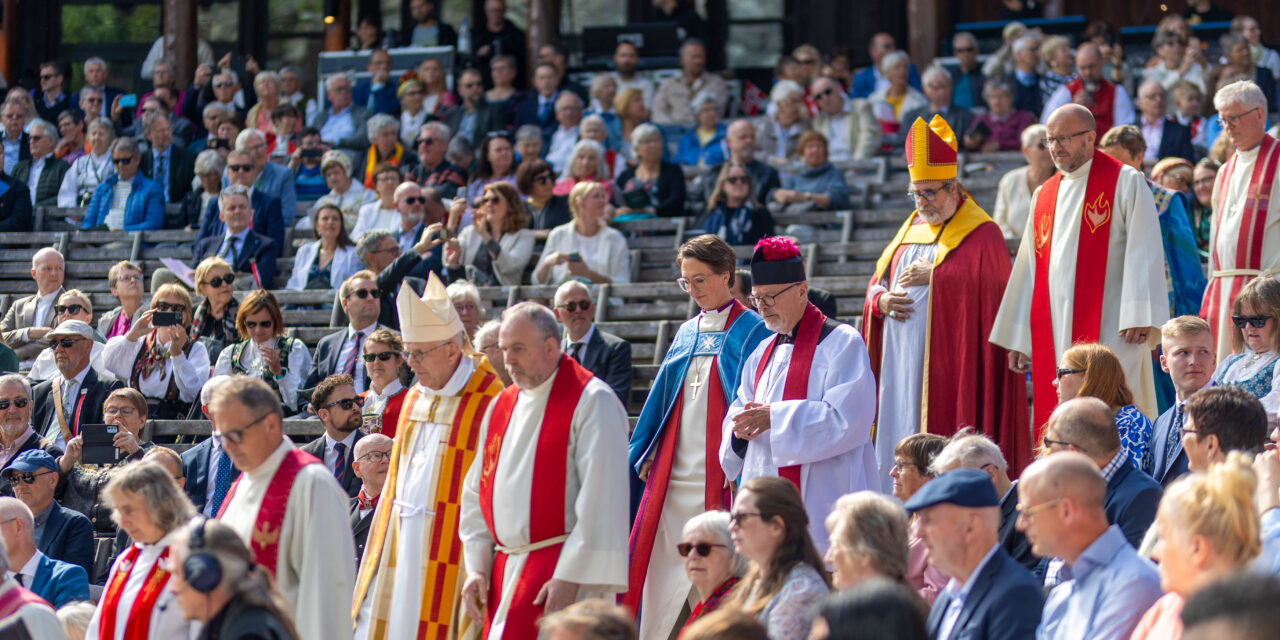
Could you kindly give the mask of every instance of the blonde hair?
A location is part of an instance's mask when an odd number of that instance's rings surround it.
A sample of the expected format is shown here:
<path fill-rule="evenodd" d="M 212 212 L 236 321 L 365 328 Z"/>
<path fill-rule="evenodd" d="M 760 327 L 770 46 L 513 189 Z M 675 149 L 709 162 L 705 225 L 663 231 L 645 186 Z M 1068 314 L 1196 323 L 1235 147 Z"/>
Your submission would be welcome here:
<path fill-rule="evenodd" d="M 1202 333 L 1211 332 L 1211 328 L 1208 322 L 1196 316 L 1184 315 L 1169 319 L 1161 328 L 1161 335 L 1163 339 L 1170 339 L 1198 335 Z"/>
<path fill-rule="evenodd" d="M 834 543 L 845 553 L 863 555 L 869 558 L 872 568 L 883 576 L 896 581 L 904 581 L 908 567 L 908 518 L 901 505 L 891 498 L 871 491 L 861 491 L 839 497 L 826 519 L 825 523 L 829 532 L 837 535 Z"/>
<path fill-rule="evenodd" d="M 1059 49 L 1066 48 L 1070 51 L 1070 42 L 1067 37 L 1054 35 L 1047 38 L 1041 43 L 1040 50 L 1041 59 L 1047 67 L 1051 64 Z"/>
<path fill-rule="evenodd" d="M 592 191 L 597 190 L 604 191 L 604 187 L 601 183 L 593 181 L 581 181 L 574 186 L 569 195 L 569 200 L 570 210 L 575 220 L 578 216 L 580 211 L 580 204 Z"/>
<path fill-rule="evenodd" d="M 1225 461 L 1211 465 L 1207 472 L 1189 474 L 1171 484 L 1164 494 L 1159 509 L 1175 519 L 1177 529 L 1188 537 L 1201 536 L 1207 540 L 1217 555 L 1243 566 L 1261 553 L 1260 522 L 1254 503 L 1254 496 L 1257 480 L 1252 468 L 1252 456 L 1235 451 L 1229 453 Z"/>
<path fill-rule="evenodd" d="M 84 303 L 85 310 L 91 317 L 93 313 L 92 302 L 89 296 L 78 289 L 68 289 L 58 296 L 56 304 L 63 304 L 63 301 L 68 298 L 75 298 Z"/>
<path fill-rule="evenodd" d="M 1246 285 L 1232 303 L 1232 314 L 1243 315 L 1243 305 L 1248 304 L 1256 315 L 1270 315 L 1272 319 L 1270 342 L 1270 350 L 1280 352 L 1280 281 L 1271 271 L 1265 271 Z M 1244 343 L 1242 329 L 1231 324 L 1232 351 L 1241 351 Z"/>
<path fill-rule="evenodd" d="M 210 272 L 214 269 L 219 267 L 227 269 L 228 272 L 234 272 L 231 266 L 223 257 L 214 256 L 206 258 L 200 262 L 195 270 L 194 275 L 197 291 L 198 293 L 203 288 Z"/>

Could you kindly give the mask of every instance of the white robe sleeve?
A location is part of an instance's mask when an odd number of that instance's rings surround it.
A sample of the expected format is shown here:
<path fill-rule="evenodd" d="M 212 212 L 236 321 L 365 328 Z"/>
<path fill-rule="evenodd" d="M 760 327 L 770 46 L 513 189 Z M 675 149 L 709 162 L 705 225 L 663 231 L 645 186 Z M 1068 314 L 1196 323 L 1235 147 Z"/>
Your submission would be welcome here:
<path fill-rule="evenodd" d="M 484 445 L 487 440 L 489 425 L 496 399 L 488 407 L 482 421 L 478 439 L 478 448 L 476 458 L 470 466 L 464 479 L 460 504 L 459 537 L 463 544 L 464 566 L 468 572 L 476 571 L 488 576 L 491 571 L 494 552 L 494 542 L 486 524 L 479 502 L 479 486 L 484 450 Z"/>
<path fill-rule="evenodd" d="M 1115 212 L 1124 215 L 1127 229 L 1123 276 L 1119 310 L 1119 329 L 1140 328 L 1152 328 L 1148 333 L 1148 348 L 1154 349 L 1160 342 L 1159 328 L 1168 320 L 1168 292 L 1165 274 L 1165 258 L 1158 217 L 1153 197 L 1144 177 L 1134 169 L 1126 166 L 1122 168 L 1115 200 L 1119 208 L 1129 204 L 1129 210 Z"/>
<path fill-rule="evenodd" d="M 307 465 L 299 475 L 291 492 L 286 514 L 289 521 L 289 541 L 281 540 L 281 553 L 287 553 L 288 573 L 293 580 L 283 580 L 282 590 L 292 590 L 293 613 L 300 637 L 342 640 L 352 638 L 352 627 L 349 604 L 355 581 L 355 549 L 349 523 L 348 499 L 324 465 Z"/>
<path fill-rule="evenodd" d="M 175 377 L 181 400 L 185 402 L 191 402 L 198 398 L 201 389 L 209 378 L 210 365 L 208 351 L 203 344 L 197 342 L 191 346 L 190 354 L 180 353 L 171 359 L 172 372 Z"/>
<path fill-rule="evenodd" d="M 102 358 L 103 367 L 112 375 L 119 379 L 127 381 L 131 378 L 133 364 L 142 345 L 142 341 L 131 341 L 122 335 L 110 338 L 103 349 Z"/>
<path fill-rule="evenodd" d="M 719 453 L 720 461 L 725 477 L 731 480 L 737 479 L 742 473 L 745 461 L 732 447 L 733 429 L 733 418 L 742 411 L 746 403 L 753 400 L 755 393 L 755 372 L 763 355 L 763 351 L 772 340 L 767 338 L 756 347 L 743 364 L 741 376 L 735 396 L 722 421 L 722 432 Z"/>

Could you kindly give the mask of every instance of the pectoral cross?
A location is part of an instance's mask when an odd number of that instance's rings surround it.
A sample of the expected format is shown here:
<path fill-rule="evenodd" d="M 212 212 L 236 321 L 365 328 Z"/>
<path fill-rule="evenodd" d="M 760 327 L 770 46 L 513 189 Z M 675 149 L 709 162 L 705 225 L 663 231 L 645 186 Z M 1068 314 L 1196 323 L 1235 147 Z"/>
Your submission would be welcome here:
<path fill-rule="evenodd" d="M 700 374 L 700 370 L 695 369 L 694 378 L 690 385 L 693 389 L 696 394 L 700 389 L 704 382 L 701 378 Z"/>

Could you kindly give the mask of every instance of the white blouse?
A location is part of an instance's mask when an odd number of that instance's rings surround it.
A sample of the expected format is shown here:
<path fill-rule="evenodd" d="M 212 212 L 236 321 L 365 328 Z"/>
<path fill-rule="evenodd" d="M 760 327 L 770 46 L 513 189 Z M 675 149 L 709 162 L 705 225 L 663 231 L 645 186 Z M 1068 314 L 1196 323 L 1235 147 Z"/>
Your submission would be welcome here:
<path fill-rule="evenodd" d="M 526 228 L 512 233 L 506 233 L 497 241 L 501 249 L 494 263 L 494 270 L 501 286 L 515 286 L 521 284 L 524 270 L 532 256 L 536 239 L 532 231 Z M 458 239 L 462 252 L 460 265 L 473 265 L 483 248 L 484 240 L 475 230 L 475 225 L 464 228 L 459 234 Z"/>
<path fill-rule="evenodd" d="M 74 207 L 81 206 L 78 201 L 78 197 L 82 193 L 92 194 L 101 183 L 116 172 L 109 152 L 99 157 L 95 157 L 92 153 L 86 154 L 76 159 L 70 169 L 66 173 L 58 194 L 58 207 Z"/>
<path fill-rule="evenodd" d="M 1006 238 L 1019 238 L 1023 235 L 1030 210 L 1032 193 L 1027 184 L 1027 165 L 1006 173 L 999 181 L 993 219 L 1002 230 Z"/>
<path fill-rule="evenodd" d="M 284 377 L 277 382 L 283 404 L 297 410 L 298 390 L 305 377 L 309 374 L 312 362 L 311 354 L 305 344 L 300 340 L 296 340 L 284 363 Z M 247 371 L 259 371 L 267 369 L 263 363 L 256 343 L 251 343 L 244 348 L 241 357 L 241 363 Z M 231 344 L 222 350 L 214 370 L 214 375 L 232 375 L 232 356 L 235 344 Z M 274 346 L 277 338 L 272 338 L 267 346 Z"/>
<path fill-rule="evenodd" d="M 382 208 L 382 201 L 378 200 L 362 205 L 359 209 L 356 225 L 350 231 L 350 238 L 354 241 L 358 241 L 367 231 L 381 229 L 399 233 L 402 227 L 402 215 L 394 205 L 390 209 Z"/>
<path fill-rule="evenodd" d="M 545 244 L 539 266 L 556 252 L 579 253 L 588 268 L 610 278 L 615 283 L 630 282 L 631 265 L 630 254 L 625 238 L 619 230 L 603 226 L 594 236 L 584 236 L 576 231 L 574 220 L 552 229 Z M 540 279 L 536 269 L 533 276 L 534 284 L 542 285 L 562 283 L 573 277 L 566 264 L 551 266 L 545 278 Z"/>
<path fill-rule="evenodd" d="M 191 403 L 197 398 L 201 389 L 210 377 L 209 355 L 205 346 L 197 341 L 192 346 L 189 354 L 181 353 L 166 360 L 159 376 L 141 376 L 138 384 L 140 392 L 146 397 L 159 399 L 164 397 L 168 391 L 170 379 L 175 377 L 181 401 Z M 146 339 L 130 342 L 126 336 L 115 336 L 108 340 L 103 352 L 103 363 L 112 375 L 127 383 L 131 380 L 134 363 Z"/>
<path fill-rule="evenodd" d="M 1229 384 L 1238 385 L 1259 399 L 1267 414 L 1269 426 L 1268 431 L 1276 425 L 1278 408 L 1280 408 L 1280 361 L 1280 354 L 1273 352 L 1255 353 L 1246 347 L 1241 354 L 1232 354 L 1223 359 L 1218 365 L 1211 378 L 1213 383 L 1218 385 Z M 1243 385 L 1263 374 L 1266 369 L 1272 370 L 1268 379 L 1260 380 L 1258 384 Z"/>
<path fill-rule="evenodd" d="M 287 289 L 299 291 L 305 290 L 308 281 L 310 269 L 318 258 L 321 240 L 316 240 L 300 246 L 293 262 L 293 270 L 286 286 Z M 354 246 L 338 247 L 330 264 L 330 283 L 333 288 L 338 288 L 345 280 L 358 271 L 363 268 L 356 254 Z"/>

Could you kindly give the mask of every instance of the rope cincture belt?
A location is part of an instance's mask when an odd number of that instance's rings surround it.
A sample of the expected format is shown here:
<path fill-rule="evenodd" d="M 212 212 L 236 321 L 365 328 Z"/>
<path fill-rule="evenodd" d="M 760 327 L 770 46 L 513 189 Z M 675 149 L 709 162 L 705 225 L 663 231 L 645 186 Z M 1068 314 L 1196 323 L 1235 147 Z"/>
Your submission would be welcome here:
<path fill-rule="evenodd" d="M 512 547 L 508 547 L 500 545 L 495 545 L 495 550 L 509 556 L 527 554 L 562 543 L 567 540 L 569 534 L 565 534 L 551 538 L 520 546 Z"/>
<path fill-rule="evenodd" d="M 1211 272 L 1210 278 L 1241 277 L 1254 277 L 1262 275 L 1262 270 L 1249 269 L 1230 269 L 1226 270 L 1216 270 Z"/>

